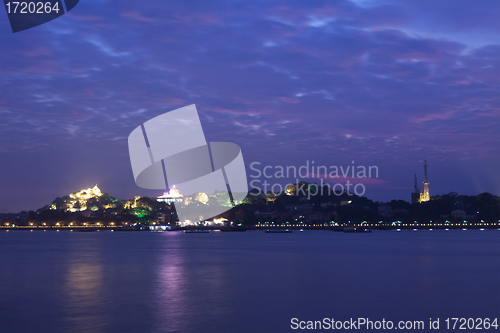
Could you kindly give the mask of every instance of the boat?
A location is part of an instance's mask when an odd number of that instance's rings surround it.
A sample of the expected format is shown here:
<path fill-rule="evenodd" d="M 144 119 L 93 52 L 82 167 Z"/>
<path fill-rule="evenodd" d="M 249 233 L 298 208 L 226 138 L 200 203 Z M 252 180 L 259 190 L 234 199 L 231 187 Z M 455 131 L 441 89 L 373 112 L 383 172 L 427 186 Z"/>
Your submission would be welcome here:
<path fill-rule="evenodd" d="M 115 231 L 145 231 L 150 229 L 147 226 L 139 224 L 135 223 L 137 224 L 131 225 L 123 225 L 119 227 L 115 228 Z"/>
<path fill-rule="evenodd" d="M 149 228 L 150 231 L 153 232 L 164 232 L 168 231 L 172 229 L 171 226 L 167 225 L 150 225 Z"/>
<path fill-rule="evenodd" d="M 209 233 L 209 230 L 185 230 L 184 233 Z"/>
<path fill-rule="evenodd" d="M 366 228 L 360 227 L 345 227 L 343 231 L 345 233 L 370 233 L 373 231 L 371 230 Z"/>
<path fill-rule="evenodd" d="M 264 232 L 266 233 L 292 233 L 292 230 L 287 229 L 285 230 L 275 230 L 269 229 Z"/>

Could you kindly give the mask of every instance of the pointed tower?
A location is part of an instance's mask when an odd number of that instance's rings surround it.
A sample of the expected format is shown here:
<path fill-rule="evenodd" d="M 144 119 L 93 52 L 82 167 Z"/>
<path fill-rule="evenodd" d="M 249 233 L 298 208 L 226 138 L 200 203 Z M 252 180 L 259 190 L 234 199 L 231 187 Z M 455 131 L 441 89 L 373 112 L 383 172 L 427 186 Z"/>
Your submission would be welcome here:
<path fill-rule="evenodd" d="M 417 177 L 415 173 L 414 175 L 414 191 L 411 195 L 411 200 L 412 204 L 416 204 L 420 203 L 421 195 L 421 193 L 417 186 Z"/>
<path fill-rule="evenodd" d="M 425 202 L 430 200 L 429 188 L 429 184 L 427 174 L 427 170 L 428 166 L 426 162 L 426 160 L 424 160 L 424 183 L 423 181 L 424 187 L 423 191 L 421 194 L 420 198 L 420 202 Z"/>

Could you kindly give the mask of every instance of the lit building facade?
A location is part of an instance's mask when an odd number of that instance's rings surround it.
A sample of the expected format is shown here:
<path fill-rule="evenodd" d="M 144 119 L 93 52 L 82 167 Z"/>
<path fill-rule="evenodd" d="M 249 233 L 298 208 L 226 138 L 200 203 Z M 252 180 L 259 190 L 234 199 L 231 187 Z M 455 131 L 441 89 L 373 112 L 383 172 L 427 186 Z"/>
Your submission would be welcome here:
<path fill-rule="evenodd" d="M 427 170 L 428 166 L 426 162 L 426 160 L 424 160 L 424 189 L 420 196 L 420 202 L 426 202 L 430 200 L 429 188 L 429 184 L 427 176 Z"/>
<path fill-rule="evenodd" d="M 73 193 L 69 195 L 70 199 L 67 205 L 66 211 L 74 212 L 87 210 L 87 201 L 92 198 L 100 198 L 103 194 L 96 184 L 93 188 L 83 189 L 78 192 Z"/>
<path fill-rule="evenodd" d="M 430 201 L 429 184 L 427 174 L 427 170 L 428 166 L 426 162 L 426 160 L 424 160 L 424 187 L 423 191 L 419 191 L 421 190 L 417 188 L 417 178 L 415 174 L 415 180 L 414 191 L 412 194 L 412 202 L 413 204 Z"/>
<path fill-rule="evenodd" d="M 184 198 L 184 196 L 180 194 L 178 189 L 176 189 L 175 184 L 170 190 L 168 193 L 166 192 L 161 196 L 157 197 L 157 201 L 160 202 L 165 202 L 169 204 L 179 202 L 183 202 Z"/>

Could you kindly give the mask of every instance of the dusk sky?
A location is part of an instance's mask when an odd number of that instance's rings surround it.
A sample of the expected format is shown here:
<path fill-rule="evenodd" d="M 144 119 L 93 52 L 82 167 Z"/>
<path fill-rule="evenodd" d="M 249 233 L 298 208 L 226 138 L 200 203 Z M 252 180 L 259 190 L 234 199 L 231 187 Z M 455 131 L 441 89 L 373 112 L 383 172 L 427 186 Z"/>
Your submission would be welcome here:
<path fill-rule="evenodd" d="M 145 121 L 171 110 L 196 103 L 207 140 L 234 142 L 241 147 L 249 176 L 255 173 L 248 167 L 253 161 L 272 166 L 303 165 L 308 161 L 327 166 L 347 166 L 351 165 L 378 166 L 379 179 L 364 180 L 367 198 L 378 201 L 410 200 L 415 172 L 422 189 L 424 159 L 427 159 L 431 196 L 452 192 L 474 195 L 484 192 L 500 195 L 500 4 L 496 0 L 449 1 L 357 0 L 353 1 L 132 1 L 80 0 L 79 4 L 69 13 L 48 23 L 13 34 L 5 11 L 0 9 L 0 213 L 39 209 L 57 197 L 98 184 L 102 191 L 121 199 L 129 199 L 136 195 L 157 196 L 163 192 L 141 189 L 134 182 L 128 153 L 127 138 L 130 132 Z"/>

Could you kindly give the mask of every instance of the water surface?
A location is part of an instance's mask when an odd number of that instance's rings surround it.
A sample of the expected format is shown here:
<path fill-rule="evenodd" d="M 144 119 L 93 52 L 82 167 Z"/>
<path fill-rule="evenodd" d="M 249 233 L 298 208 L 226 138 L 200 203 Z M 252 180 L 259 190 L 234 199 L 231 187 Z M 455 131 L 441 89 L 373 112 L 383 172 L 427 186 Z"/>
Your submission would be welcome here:
<path fill-rule="evenodd" d="M 130 232 L 9 231 L 0 232 L 0 332 L 292 332 L 290 320 L 295 317 L 301 320 L 321 320 L 326 317 L 344 320 L 366 316 L 372 320 L 423 320 L 428 322 L 429 318 L 464 317 L 491 317 L 500 316 L 500 232 L 496 230 L 421 230 L 417 231 L 375 231 L 370 234 L 348 234 L 325 231 L 295 231 L 291 234 L 266 234 L 260 230 L 235 233 L 213 232 L 205 234 Z"/>

